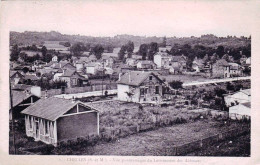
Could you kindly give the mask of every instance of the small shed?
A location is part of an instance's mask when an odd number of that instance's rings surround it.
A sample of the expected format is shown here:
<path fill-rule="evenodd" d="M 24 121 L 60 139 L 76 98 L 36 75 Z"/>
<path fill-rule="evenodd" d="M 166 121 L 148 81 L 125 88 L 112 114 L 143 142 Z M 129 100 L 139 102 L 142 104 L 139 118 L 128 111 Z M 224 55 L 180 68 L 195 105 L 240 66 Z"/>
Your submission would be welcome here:
<path fill-rule="evenodd" d="M 76 139 L 80 137 L 85 137 L 93 135 L 99 135 L 99 111 L 79 101 L 69 100 L 61 98 L 49 97 L 51 98 L 47 98 L 41 99 L 31 106 L 27 108 L 21 112 L 25 115 L 25 125 L 26 135 L 32 137 L 37 141 L 42 141 L 42 142 L 56 146 L 59 142 Z"/>

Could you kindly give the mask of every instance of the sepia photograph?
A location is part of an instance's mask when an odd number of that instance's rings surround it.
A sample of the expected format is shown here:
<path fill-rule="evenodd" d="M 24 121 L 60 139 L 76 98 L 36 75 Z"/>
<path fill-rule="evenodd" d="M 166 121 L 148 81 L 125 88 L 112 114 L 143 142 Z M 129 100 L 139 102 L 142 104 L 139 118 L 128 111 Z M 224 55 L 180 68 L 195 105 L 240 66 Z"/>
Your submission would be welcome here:
<path fill-rule="evenodd" d="M 113 156 L 164 156 L 165 158 L 178 156 L 191 157 L 252 157 L 251 118 L 251 62 L 252 53 L 251 41 L 253 24 L 257 7 L 248 2 L 238 1 L 161 1 L 121 1 L 62 2 L 60 7 L 55 7 L 55 2 L 38 2 L 31 3 L 6 2 L 4 10 L 17 11 L 18 14 L 9 14 L 3 21 L 11 27 L 6 29 L 8 40 L 8 54 L 1 54 L 7 57 L 5 74 L 8 75 L 6 93 L 9 97 L 5 104 L 10 107 L 5 126 L 8 131 L 8 155 L 14 155 Z"/>

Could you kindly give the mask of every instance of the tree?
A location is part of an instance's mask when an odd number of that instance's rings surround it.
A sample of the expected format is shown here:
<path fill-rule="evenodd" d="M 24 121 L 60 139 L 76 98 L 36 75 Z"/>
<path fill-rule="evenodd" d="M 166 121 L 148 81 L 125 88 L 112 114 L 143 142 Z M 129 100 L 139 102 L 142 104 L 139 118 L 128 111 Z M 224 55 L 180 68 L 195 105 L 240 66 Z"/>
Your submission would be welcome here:
<path fill-rule="evenodd" d="M 219 58 L 219 57 L 215 52 L 211 57 L 210 59 L 211 63 L 215 63 Z"/>
<path fill-rule="evenodd" d="M 168 84 L 173 88 L 176 89 L 182 88 L 182 86 L 183 82 L 179 81 L 174 81 L 176 80 L 172 81 Z"/>
<path fill-rule="evenodd" d="M 158 51 L 159 50 L 158 45 L 156 42 L 152 42 L 149 44 L 148 59 L 149 60 L 153 61 L 154 57 L 154 56 Z"/>
<path fill-rule="evenodd" d="M 229 56 L 230 55 L 226 54 L 222 56 L 222 59 L 227 60 L 225 61 L 229 62 Z"/>
<path fill-rule="evenodd" d="M 126 45 L 126 49 L 128 54 L 128 58 L 131 58 L 134 48 L 134 43 L 132 41 L 128 41 L 128 43 Z"/>
<path fill-rule="evenodd" d="M 20 49 L 19 51 L 18 45 L 14 45 L 11 50 L 10 59 L 12 61 L 17 61 L 19 57 Z"/>
<path fill-rule="evenodd" d="M 47 52 L 47 49 L 44 45 L 41 50 L 42 54 L 42 56 L 45 56 Z"/>
<path fill-rule="evenodd" d="M 162 47 L 166 47 L 167 42 L 166 44 L 167 39 L 165 35 L 163 38 L 163 42 L 161 44 Z"/>
<path fill-rule="evenodd" d="M 148 52 L 148 45 L 146 44 L 141 44 L 139 48 L 138 54 L 142 56 L 142 60 L 146 60 Z"/>
<path fill-rule="evenodd" d="M 34 51 L 38 51 L 38 49 L 36 45 L 34 43 L 31 47 L 31 50 Z"/>
<path fill-rule="evenodd" d="M 216 52 L 218 56 L 219 54 L 219 56 L 221 59 L 224 54 L 225 54 L 224 49 L 224 47 L 221 45 L 217 47 Z"/>
<path fill-rule="evenodd" d="M 82 55 L 83 53 L 84 44 L 79 42 L 73 45 L 72 46 L 70 49 L 71 53 L 75 56 L 78 57 Z"/>
<path fill-rule="evenodd" d="M 118 59 L 120 60 L 124 60 L 125 59 L 125 55 L 127 50 L 127 47 L 124 45 L 122 45 L 120 50 L 118 54 Z"/>
<path fill-rule="evenodd" d="M 27 61 L 28 55 L 25 53 L 23 52 L 19 54 L 20 58 L 25 62 Z"/>
<path fill-rule="evenodd" d="M 102 45 L 99 44 L 95 46 L 92 50 L 92 54 L 94 54 L 98 60 L 99 59 L 103 56 L 102 55 L 103 51 L 104 53 L 104 49 Z"/>
<path fill-rule="evenodd" d="M 45 55 L 44 55 L 42 60 L 45 62 L 47 62 L 47 63 L 51 61 L 52 59 L 52 55 L 48 53 Z"/>

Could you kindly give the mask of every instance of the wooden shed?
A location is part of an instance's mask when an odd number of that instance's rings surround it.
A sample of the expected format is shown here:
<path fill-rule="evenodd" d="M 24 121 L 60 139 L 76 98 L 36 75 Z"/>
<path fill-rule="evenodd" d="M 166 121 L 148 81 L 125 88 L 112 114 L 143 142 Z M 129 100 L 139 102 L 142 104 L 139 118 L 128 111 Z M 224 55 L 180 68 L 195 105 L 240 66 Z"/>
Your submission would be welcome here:
<path fill-rule="evenodd" d="M 53 144 L 55 147 L 59 142 L 64 141 L 76 139 L 80 137 L 86 137 L 92 135 L 99 135 L 99 112 L 95 109 L 79 101 L 68 100 L 60 98 L 51 97 L 49 98 L 41 99 L 31 106 L 22 111 L 21 113 L 25 114 L 25 121 L 26 135 L 35 138 L 36 141 L 41 141 L 48 144 Z"/>

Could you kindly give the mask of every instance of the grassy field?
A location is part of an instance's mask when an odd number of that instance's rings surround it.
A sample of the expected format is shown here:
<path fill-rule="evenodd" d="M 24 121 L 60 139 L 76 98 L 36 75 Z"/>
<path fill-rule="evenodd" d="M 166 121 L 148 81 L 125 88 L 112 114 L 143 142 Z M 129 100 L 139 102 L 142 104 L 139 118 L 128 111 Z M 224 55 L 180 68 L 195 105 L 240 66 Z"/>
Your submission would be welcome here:
<path fill-rule="evenodd" d="M 185 83 L 185 82 L 200 81 L 205 81 L 209 79 L 210 78 L 205 78 L 201 76 L 185 75 L 173 75 L 161 76 L 163 75 L 159 76 L 163 79 L 164 79 L 168 82 L 175 81 L 181 81 Z"/>

